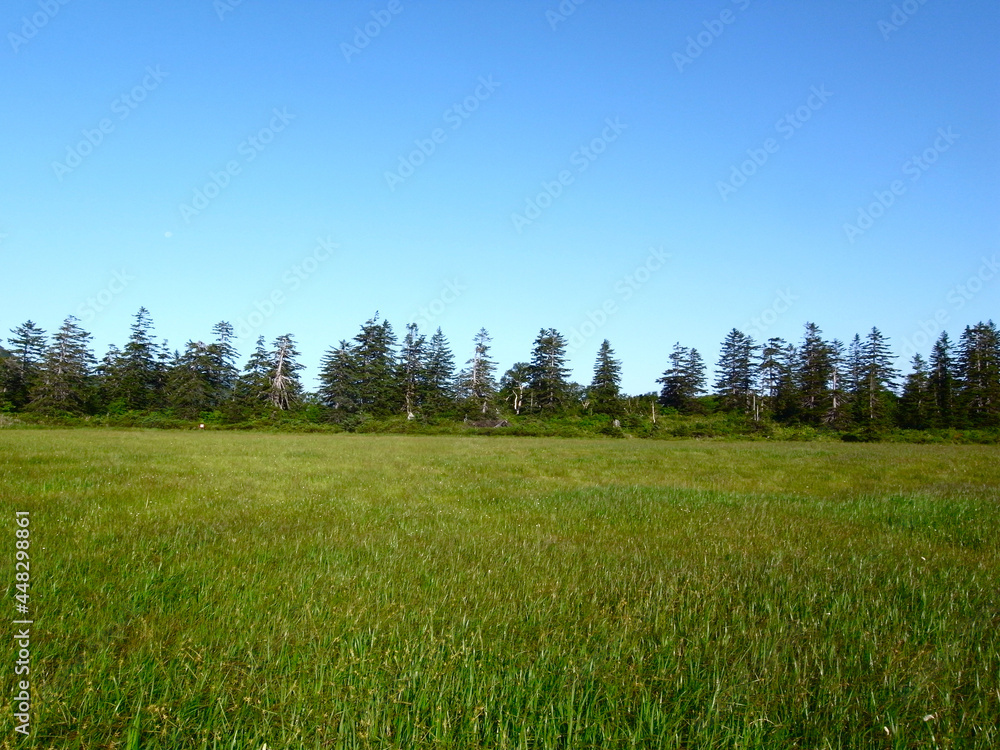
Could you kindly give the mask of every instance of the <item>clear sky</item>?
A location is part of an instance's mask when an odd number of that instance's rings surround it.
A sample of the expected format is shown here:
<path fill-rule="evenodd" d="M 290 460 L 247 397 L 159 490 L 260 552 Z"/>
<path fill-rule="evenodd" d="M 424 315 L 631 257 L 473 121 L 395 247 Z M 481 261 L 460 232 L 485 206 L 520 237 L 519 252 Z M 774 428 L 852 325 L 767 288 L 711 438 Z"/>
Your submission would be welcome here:
<path fill-rule="evenodd" d="M 899 354 L 930 350 L 926 334 L 942 325 L 956 337 L 967 324 L 1000 316 L 1000 5 L 990 0 L 848 0 L 574 1 L 328 2 L 309 0 L 152 0 L 136 3 L 77 0 L 9 0 L 0 11 L 0 331 L 30 319 L 51 332 L 72 313 L 94 334 L 98 358 L 112 342 L 123 346 L 137 308 L 148 307 L 159 337 L 180 349 L 187 339 L 206 340 L 219 319 L 237 324 L 244 358 L 258 335 L 295 334 L 312 387 L 321 355 L 379 310 L 400 335 L 411 319 L 429 334 L 440 324 L 462 365 L 480 326 L 491 331 L 500 371 L 528 357 L 539 328 L 552 326 L 571 338 L 573 377 L 587 384 L 600 340 L 607 337 L 624 363 L 624 389 L 632 394 L 654 390 L 674 341 L 698 348 L 711 366 L 729 329 L 798 341 L 806 320 L 840 340 L 879 326 Z"/>

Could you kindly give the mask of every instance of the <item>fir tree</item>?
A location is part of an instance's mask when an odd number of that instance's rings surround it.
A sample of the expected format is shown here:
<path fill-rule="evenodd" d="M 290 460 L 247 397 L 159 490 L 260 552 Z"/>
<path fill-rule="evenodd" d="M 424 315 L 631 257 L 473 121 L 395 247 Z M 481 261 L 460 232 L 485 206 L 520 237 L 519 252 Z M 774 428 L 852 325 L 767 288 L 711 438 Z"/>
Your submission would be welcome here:
<path fill-rule="evenodd" d="M 892 365 L 894 359 L 886 339 L 877 328 L 873 327 L 866 337 L 862 346 L 862 364 L 861 381 L 855 394 L 854 411 L 855 422 L 867 428 L 877 430 L 888 426 L 895 397 L 893 392 L 899 372 Z"/>
<path fill-rule="evenodd" d="M 620 390 L 622 363 L 614 357 L 614 352 L 606 338 L 601 344 L 594 367 L 593 378 L 587 394 L 592 410 L 596 413 L 616 417 L 620 415 L 622 410 Z"/>
<path fill-rule="evenodd" d="M 216 385 L 214 381 L 214 359 L 209 347 L 202 342 L 188 341 L 182 353 L 177 353 L 166 376 L 166 405 L 179 417 L 190 419 L 198 418 L 203 412 L 211 410 L 216 404 Z"/>
<path fill-rule="evenodd" d="M 919 353 L 912 358 L 912 371 L 906 378 L 897 413 L 897 419 L 899 426 L 905 429 L 926 429 L 930 424 L 932 397 L 926 361 Z"/>
<path fill-rule="evenodd" d="M 165 375 L 164 361 L 165 349 L 157 346 L 152 337 L 153 324 L 147 309 L 141 306 L 131 327 L 131 335 L 122 352 L 114 374 L 118 381 L 115 391 L 127 410 L 140 411 L 158 408 L 161 404 Z"/>
<path fill-rule="evenodd" d="M 119 413 L 125 410 L 124 402 L 121 397 L 119 372 L 122 366 L 122 355 L 120 349 L 112 343 L 96 367 L 96 372 L 98 409 L 108 413 Z"/>
<path fill-rule="evenodd" d="M 850 425 L 851 417 L 850 370 L 849 355 L 845 357 L 844 344 L 835 338 L 829 344 L 831 373 L 830 384 L 830 407 L 824 419 L 825 424 L 837 429 L 843 429 Z"/>
<path fill-rule="evenodd" d="M 959 342 L 958 351 L 959 401 L 962 415 L 966 424 L 974 428 L 1000 427 L 1000 333 L 993 321 L 966 327 Z"/>
<path fill-rule="evenodd" d="M 424 385 L 425 389 L 422 398 L 427 414 L 440 414 L 449 410 L 454 406 L 455 394 L 455 361 L 447 340 L 439 326 L 429 341 Z"/>
<path fill-rule="evenodd" d="M 214 326 L 212 330 L 216 337 L 214 342 L 208 345 L 208 355 L 210 359 L 210 374 L 209 379 L 212 391 L 211 402 L 211 408 L 217 408 L 233 397 L 239 373 L 236 363 L 238 354 L 232 343 L 235 337 L 233 326 L 227 322 L 221 321 Z"/>
<path fill-rule="evenodd" d="M 505 372 L 501 379 L 500 386 L 500 396 L 518 416 L 525 407 L 525 400 L 530 394 L 531 369 L 529 364 L 525 362 L 518 362 Z M 526 408 L 531 408 L 530 402 Z"/>
<path fill-rule="evenodd" d="M 669 358 L 670 366 L 657 381 L 662 385 L 659 401 L 663 406 L 676 409 L 679 413 L 693 413 L 699 410 L 696 399 L 704 390 L 706 381 L 705 368 L 701 357 L 696 349 L 682 346 L 676 342 Z"/>
<path fill-rule="evenodd" d="M 473 409 L 484 415 L 488 413 L 492 405 L 497 392 L 497 385 L 495 381 L 496 365 L 490 353 L 491 337 L 485 328 L 481 328 L 474 338 L 474 349 L 472 358 L 467 362 L 467 366 L 459 375 L 459 380 L 462 396 Z"/>
<path fill-rule="evenodd" d="M 166 405 L 178 415 L 187 418 L 199 418 L 203 413 L 220 409 L 235 397 L 239 372 L 235 363 L 236 351 L 232 344 L 234 334 L 232 326 L 226 322 L 219 322 L 212 328 L 217 340 L 207 345 L 200 341 L 188 341 L 183 351 L 176 353 L 167 370 L 165 391 Z"/>
<path fill-rule="evenodd" d="M 230 418 L 240 418 L 248 416 L 261 416 L 267 402 L 270 386 L 271 364 L 271 354 L 266 347 L 264 336 L 259 336 L 256 341 L 255 348 L 248 359 L 236 384 L 232 410 L 230 410 Z"/>
<path fill-rule="evenodd" d="M 321 403 L 334 412 L 334 419 L 338 420 L 344 415 L 354 412 L 357 408 L 357 361 L 351 344 L 342 339 L 336 348 L 331 348 L 324 357 L 321 363 L 320 384 L 319 392 Z"/>
<path fill-rule="evenodd" d="M 274 341 L 271 356 L 271 365 L 268 372 L 268 384 L 267 399 L 271 406 L 281 411 L 288 411 L 300 402 L 302 395 L 302 388 L 298 372 L 304 367 L 297 360 L 299 355 L 292 334 L 283 334 Z"/>
<path fill-rule="evenodd" d="M 421 410 L 423 397 L 426 392 L 425 382 L 426 378 L 426 363 L 427 351 L 426 338 L 420 334 L 416 323 L 409 323 L 401 346 L 398 378 L 400 389 L 403 394 L 404 408 L 408 419 L 414 419 L 417 412 Z"/>
<path fill-rule="evenodd" d="M 42 361 L 41 371 L 31 395 L 31 409 L 44 412 L 83 414 L 92 411 L 95 393 L 94 372 L 96 361 L 89 345 L 91 335 L 78 326 L 78 319 L 69 315 L 54 335 Z"/>
<path fill-rule="evenodd" d="M 720 355 L 716 368 L 715 388 L 720 397 L 722 409 L 729 411 L 737 411 L 759 418 L 759 413 L 756 408 L 756 385 L 758 370 L 756 359 L 758 348 L 751 337 L 734 328 L 730 332 L 721 344 Z"/>
<path fill-rule="evenodd" d="M 956 418 L 955 392 L 957 375 L 953 349 L 947 332 L 942 331 L 931 351 L 928 370 L 928 377 L 930 393 L 929 420 L 932 427 L 947 428 L 955 426 Z"/>
<path fill-rule="evenodd" d="M 2 386 L 6 398 L 15 409 L 23 409 L 30 401 L 31 393 L 37 385 L 41 375 L 42 364 L 46 351 L 46 332 L 39 327 L 33 321 L 29 320 L 10 331 L 14 335 L 7 340 L 10 345 L 9 357 L 5 359 L 6 366 Z"/>
<path fill-rule="evenodd" d="M 780 420 L 788 420 L 798 412 L 798 397 L 795 389 L 794 368 L 797 356 L 794 346 L 779 337 L 772 337 L 762 346 L 760 362 L 758 368 L 758 378 L 764 402 L 764 412 L 769 414 Z"/>
<path fill-rule="evenodd" d="M 864 383 L 864 358 L 863 345 L 860 335 L 855 334 L 849 345 L 844 364 L 843 370 L 846 393 L 850 408 L 851 422 L 863 410 L 861 406 L 861 394 Z"/>
<path fill-rule="evenodd" d="M 399 402 L 396 378 L 396 340 L 391 326 L 387 320 L 379 323 L 379 315 L 377 311 L 375 316 L 364 323 L 359 333 L 354 339 L 356 345 L 353 349 L 357 373 L 355 396 L 355 400 L 360 411 L 379 416 L 387 416 L 397 411 Z"/>
<path fill-rule="evenodd" d="M 8 392 L 8 387 L 12 372 L 11 356 L 10 352 L 0 345 L 0 413 L 11 411 L 15 408 L 10 398 L 12 394 Z"/>
<path fill-rule="evenodd" d="M 531 372 L 531 380 L 530 387 L 534 395 L 536 408 L 545 413 L 557 413 L 567 407 L 571 399 L 568 380 L 569 370 L 566 366 L 566 339 L 554 328 L 542 328 L 535 340 L 530 364 Z"/>
<path fill-rule="evenodd" d="M 833 365 L 830 346 L 822 337 L 822 332 L 815 323 L 806 323 L 803 341 L 798 350 L 798 359 L 796 371 L 796 381 L 802 420 L 810 424 L 819 424 L 823 422 L 832 405 L 830 386 Z"/>

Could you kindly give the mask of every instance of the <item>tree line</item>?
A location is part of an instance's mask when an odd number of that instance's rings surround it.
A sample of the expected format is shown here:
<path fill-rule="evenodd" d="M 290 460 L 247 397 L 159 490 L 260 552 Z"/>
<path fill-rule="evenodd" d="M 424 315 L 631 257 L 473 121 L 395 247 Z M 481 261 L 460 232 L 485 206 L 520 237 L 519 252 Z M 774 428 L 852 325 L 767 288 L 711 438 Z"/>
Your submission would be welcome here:
<path fill-rule="evenodd" d="M 771 423 L 878 432 L 887 429 L 1000 428 L 1000 333 L 992 321 L 966 327 L 956 343 L 943 331 L 926 358 L 916 353 L 905 376 L 898 370 L 888 340 L 877 328 L 846 343 L 825 338 L 816 323 L 806 323 L 801 341 L 791 343 L 777 336 L 760 343 L 735 328 L 722 341 L 710 388 L 706 364 L 697 350 L 677 343 L 667 357 L 658 390 L 632 397 L 621 391 L 622 364 L 606 339 L 596 353 L 590 384 L 571 382 L 567 359 L 567 339 L 553 327 L 540 329 L 528 358 L 500 372 L 492 354 L 492 338 L 485 328 L 474 335 L 465 364 L 460 367 L 441 328 L 428 335 L 412 323 L 405 326 L 401 339 L 379 313 L 363 323 L 355 336 L 329 348 L 322 359 L 317 391 L 307 393 L 301 380 L 300 354 L 292 334 L 281 335 L 269 344 L 260 336 L 244 367 L 239 367 L 233 325 L 223 321 L 213 326 L 211 342 L 189 340 L 180 351 L 155 340 L 151 314 L 141 307 L 131 324 L 129 338 L 122 348 L 112 345 L 99 361 L 90 346 L 91 336 L 72 315 L 51 336 L 30 320 L 12 329 L 6 347 L 0 346 L 0 412 L 51 415 L 116 415 L 128 413 L 161 413 L 175 418 L 246 422 L 281 414 L 306 414 L 310 420 L 336 423 L 348 428 L 370 419 L 446 420 L 601 415 L 612 421 L 643 414 L 654 422 L 658 414 L 729 414 L 751 426 Z"/>

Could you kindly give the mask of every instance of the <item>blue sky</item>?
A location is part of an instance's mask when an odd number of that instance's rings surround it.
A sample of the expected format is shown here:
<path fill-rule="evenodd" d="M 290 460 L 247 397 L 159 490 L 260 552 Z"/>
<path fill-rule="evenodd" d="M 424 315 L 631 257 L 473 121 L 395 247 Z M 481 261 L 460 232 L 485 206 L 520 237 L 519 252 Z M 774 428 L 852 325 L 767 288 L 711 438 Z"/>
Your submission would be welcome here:
<path fill-rule="evenodd" d="M 500 371 L 527 357 L 540 327 L 553 327 L 570 337 L 574 378 L 588 383 L 596 351 L 606 337 L 624 362 L 624 389 L 635 394 L 654 390 L 674 341 L 698 348 L 710 365 L 730 328 L 797 341 L 807 320 L 842 340 L 877 326 L 890 338 L 905 371 L 912 350 L 925 352 L 940 325 L 957 337 L 965 325 L 997 316 L 1000 293 L 1000 7 L 995 3 L 719 0 L 711 2 L 371 2 L 162 0 L 135 4 L 73 0 L 11 0 L 0 10 L 0 275 L 0 331 L 30 319 L 51 331 L 70 313 L 80 317 L 101 356 L 110 343 L 124 344 L 136 309 L 144 305 L 172 349 L 209 336 L 213 323 L 228 319 L 241 330 L 240 353 L 248 354 L 257 335 L 295 334 L 311 386 L 322 354 L 378 310 L 399 332 L 414 318 L 428 334 L 440 324 L 462 364 L 480 327 L 490 330 Z"/>

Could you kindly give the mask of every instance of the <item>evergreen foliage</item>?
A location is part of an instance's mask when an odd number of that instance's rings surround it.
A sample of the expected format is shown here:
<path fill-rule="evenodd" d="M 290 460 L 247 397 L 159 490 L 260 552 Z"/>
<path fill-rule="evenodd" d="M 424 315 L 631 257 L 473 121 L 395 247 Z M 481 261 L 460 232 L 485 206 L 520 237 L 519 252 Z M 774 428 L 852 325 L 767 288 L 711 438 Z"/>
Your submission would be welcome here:
<path fill-rule="evenodd" d="M 485 328 L 481 328 L 474 338 L 473 356 L 467 361 L 466 366 L 458 375 L 460 399 L 464 401 L 471 411 L 486 415 L 490 412 L 498 389 L 495 379 L 496 365 L 490 353 L 492 338 Z"/>
<path fill-rule="evenodd" d="M 569 405 L 571 393 L 569 378 L 570 371 L 566 364 L 566 339 L 554 328 L 542 328 L 535 340 L 530 362 L 530 388 L 533 393 L 533 407 L 543 414 L 553 414 L 562 411 Z"/>
<path fill-rule="evenodd" d="M 712 392 L 707 394 L 705 366 L 698 350 L 675 343 L 655 394 L 628 395 L 621 392 L 622 365 L 608 340 L 601 341 L 588 387 L 570 381 L 566 338 L 553 328 L 540 328 L 528 361 L 514 363 L 497 383 L 491 336 L 484 327 L 474 336 L 472 356 L 458 375 L 451 347 L 440 327 L 428 338 L 411 322 L 398 345 L 390 323 L 374 314 L 352 340 L 342 340 L 323 355 L 316 393 L 307 393 L 300 376 L 303 369 L 293 334 L 279 335 L 269 347 L 261 336 L 240 371 L 232 326 L 224 321 L 214 325 L 212 343 L 191 340 L 173 354 L 155 340 L 150 312 L 140 307 L 122 350 L 111 344 L 98 363 L 90 346 L 91 335 L 70 315 L 50 338 L 31 320 L 15 328 L 0 351 L 0 412 L 64 419 L 99 417 L 149 425 L 175 426 L 193 420 L 225 424 L 308 424 L 329 429 L 405 431 L 440 429 L 485 429 L 515 418 L 522 422 L 508 431 L 519 434 L 594 434 L 650 436 L 704 436 L 746 433 L 780 436 L 786 427 L 800 434 L 843 434 L 845 439 L 876 439 L 897 430 L 929 431 L 964 430 L 979 436 L 1000 428 L 1000 333 L 992 320 L 966 327 L 956 347 L 943 332 L 926 358 L 917 353 L 905 378 L 895 367 L 890 342 L 876 327 L 844 344 L 825 339 L 816 323 L 807 323 L 799 346 L 774 337 L 759 345 L 736 328 L 721 343 Z"/>
<path fill-rule="evenodd" d="M 757 408 L 757 392 L 758 364 L 757 360 L 758 348 L 752 338 L 734 328 L 722 342 L 719 360 L 716 366 L 716 391 L 720 396 L 720 404 L 724 410 L 741 412 L 759 419 L 759 412 Z"/>
<path fill-rule="evenodd" d="M 614 417 L 620 416 L 622 409 L 620 388 L 622 363 L 617 359 L 609 341 L 605 339 L 599 349 L 594 367 L 593 378 L 587 393 L 591 410 L 595 413 L 608 415 Z"/>
<path fill-rule="evenodd" d="M 69 315 L 54 335 L 38 367 L 38 373 L 33 379 L 29 409 L 44 413 L 86 414 L 92 412 L 95 393 L 94 371 L 97 364 L 89 345 L 91 335 L 78 326 L 78 319 Z"/>
<path fill-rule="evenodd" d="M 681 413 L 695 413 L 701 410 L 695 398 L 704 391 L 706 381 L 705 368 L 702 358 L 696 349 L 682 346 L 677 342 L 674 346 L 669 358 L 670 366 L 657 381 L 662 387 L 659 400 L 663 406 L 675 409 Z"/>

